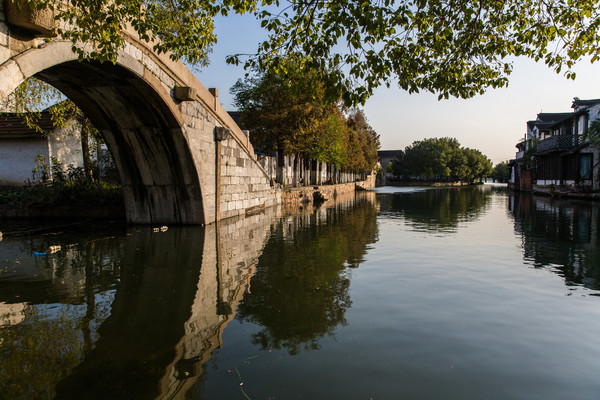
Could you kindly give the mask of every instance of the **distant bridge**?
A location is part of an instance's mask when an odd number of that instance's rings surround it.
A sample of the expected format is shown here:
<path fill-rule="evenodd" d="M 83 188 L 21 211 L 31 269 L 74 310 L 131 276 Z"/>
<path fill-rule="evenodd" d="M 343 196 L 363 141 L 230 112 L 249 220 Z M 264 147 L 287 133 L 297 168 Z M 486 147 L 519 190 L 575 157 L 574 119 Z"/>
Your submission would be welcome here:
<path fill-rule="evenodd" d="M 36 28 L 37 21 L 24 21 L 22 15 L 12 15 L 9 2 L 0 2 L 0 104 L 26 79 L 33 76 L 56 87 L 74 102 L 100 131 L 112 154 L 122 180 L 127 220 L 132 223 L 204 224 L 281 203 L 281 191 L 272 185 L 269 177 L 258 163 L 248 139 L 219 103 L 217 89 L 207 90 L 183 63 L 173 61 L 165 54 L 156 54 L 148 43 L 138 39 L 134 32 L 125 32 L 126 44 L 119 52 L 116 63 L 88 61 L 78 62 L 71 42 L 56 39 L 46 43 Z"/>

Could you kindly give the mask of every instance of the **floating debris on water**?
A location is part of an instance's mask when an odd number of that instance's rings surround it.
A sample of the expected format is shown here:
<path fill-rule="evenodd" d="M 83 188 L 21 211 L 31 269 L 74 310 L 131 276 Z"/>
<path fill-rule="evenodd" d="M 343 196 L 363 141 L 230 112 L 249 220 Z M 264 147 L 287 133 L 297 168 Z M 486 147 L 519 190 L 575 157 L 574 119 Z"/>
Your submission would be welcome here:
<path fill-rule="evenodd" d="M 33 252 L 34 255 L 37 256 L 52 254 L 53 254 L 61 250 L 61 246 L 59 245 L 52 245 L 54 246 L 49 246 L 47 250 L 44 252 Z"/>
<path fill-rule="evenodd" d="M 47 251 L 49 255 L 57 252 L 61 250 L 61 246 L 59 245 L 52 245 L 54 246 L 50 246 Z"/>

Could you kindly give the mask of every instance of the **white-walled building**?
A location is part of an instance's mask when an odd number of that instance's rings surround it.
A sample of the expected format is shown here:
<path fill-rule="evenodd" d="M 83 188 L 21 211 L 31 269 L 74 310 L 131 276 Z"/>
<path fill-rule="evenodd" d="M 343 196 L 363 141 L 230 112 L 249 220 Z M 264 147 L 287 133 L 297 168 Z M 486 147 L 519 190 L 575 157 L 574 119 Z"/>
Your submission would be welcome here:
<path fill-rule="evenodd" d="M 600 149 L 588 140 L 587 136 L 588 130 L 594 121 L 598 120 L 600 113 L 600 99 L 582 100 L 576 97 L 572 103 L 573 112 L 563 113 L 538 113 L 536 120 L 527 121 L 527 130 L 523 141 L 516 145 L 518 150 L 515 158 L 510 164 L 512 168 L 509 186 L 517 190 L 530 190 L 542 192 L 555 190 L 588 192 L 600 190 Z"/>
<path fill-rule="evenodd" d="M 0 114 L 0 185 L 22 185 L 30 181 L 34 181 L 33 170 L 36 166 L 36 157 L 41 154 L 49 168 L 53 157 L 60 161 L 65 170 L 70 164 L 77 168 L 83 166 L 83 161 L 78 124 L 74 122 L 69 124 L 65 127 L 56 128 L 53 123 L 49 112 L 42 112 L 35 124 L 48 134 L 37 132 L 25 124 L 23 114 L 11 113 Z"/>

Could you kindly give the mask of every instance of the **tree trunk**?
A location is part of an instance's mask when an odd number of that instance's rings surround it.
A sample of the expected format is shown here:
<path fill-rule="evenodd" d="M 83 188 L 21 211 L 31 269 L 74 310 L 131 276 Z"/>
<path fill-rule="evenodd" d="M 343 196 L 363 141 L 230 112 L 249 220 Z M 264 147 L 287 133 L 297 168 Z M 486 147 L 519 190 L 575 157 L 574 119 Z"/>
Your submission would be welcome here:
<path fill-rule="evenodd" d="M 89 145 L 89 123 L 86 119 L 81 122 L 81 143 L 83 163 L 85 174 L 89 181 L 92 182 L 94 181 L 94 174 Z"/>
<path fill-rule="evenodd" d="M 294 187 L 298 187 L 298 155 L 294 155 L 293 168 L 292 186 Z"/>
<path fill-rule="evenodd" d="M 283 151 L 279 150 L 276 154 L 276 181 L 282 185 L 283 186 L 285 186 L 286 182 L 284 177 L 285 165 L 285 157 L 283 153 Z"/>

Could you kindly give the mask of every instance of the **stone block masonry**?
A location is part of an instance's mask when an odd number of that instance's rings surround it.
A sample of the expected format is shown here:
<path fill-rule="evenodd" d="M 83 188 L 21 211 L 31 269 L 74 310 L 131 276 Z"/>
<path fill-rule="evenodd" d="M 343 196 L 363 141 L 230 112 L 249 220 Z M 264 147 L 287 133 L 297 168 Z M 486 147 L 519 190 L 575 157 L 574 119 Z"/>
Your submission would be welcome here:
<path fill-rule="evenodd" d="M 245 147 L 231 131 L 227 129 L 223 138 L 217 136 L 216 129 L 224 127 L 222 123 L 213 113 L 207 112 L 206 108 L 199 102 L 185 102 L 180 107 L 184 118 L 187 140 L 192 149 L 192 153 L 201 184 L 205 189 L 206 196 L 210 193 L 210 198 L 204 205 L 206 215 L 218 215 L 217 219 L 223 219 L 254 212 L 258 208 L 267 208 L 281 203 L 281 190 L 275 185 L 271 185 L 271 180 L 257 161 L 253 151 Z"/>
<path fill-rule="evenodd" d="M 334 199 L 339 196 L 354 192 L 358 190 L 364 190 L 375 187 L 375 174 L 373 173 L 368 176 L 366 180 L 349 183 L 329 185 L 308 186 L 304 187 L 285 188 L 282 192 L 282 204 L 289 205 L 307 203 L 323 200 Z"/>

